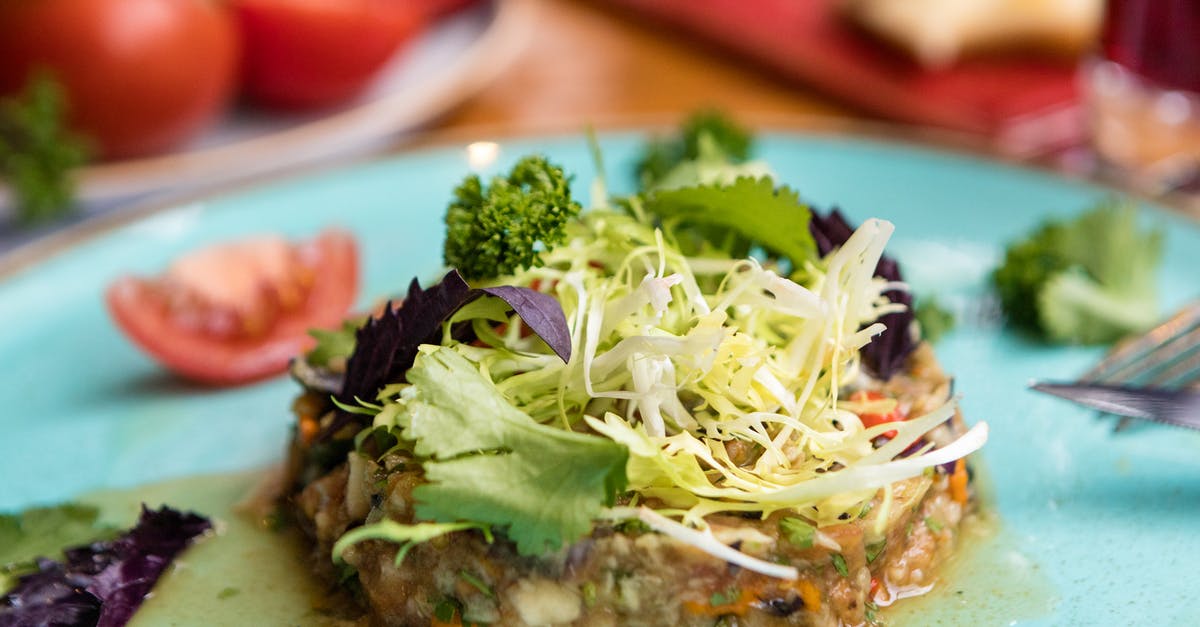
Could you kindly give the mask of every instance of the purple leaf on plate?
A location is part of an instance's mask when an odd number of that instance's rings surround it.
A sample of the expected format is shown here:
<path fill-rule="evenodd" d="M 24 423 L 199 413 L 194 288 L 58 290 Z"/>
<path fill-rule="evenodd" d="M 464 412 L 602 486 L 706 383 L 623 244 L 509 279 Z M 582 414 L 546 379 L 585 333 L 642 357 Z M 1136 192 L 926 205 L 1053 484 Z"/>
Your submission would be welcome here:
<path fill-rule="evenodd" d="M 165 506 L 156 511 L 143 507 L 138 523 L 133 529 L 109 541 L 98 542 L 65 550 L 62 562 L 42 558 L 37 561 L 38 571 L 19 578 L 17 586 L 0 598 L 0 627 L 95 625 L 99 627 L 120 627 L 128 622 L 166 568 L 197 537 L 211 528 L 211 522 L 197 514 L 180 512 Z"/>

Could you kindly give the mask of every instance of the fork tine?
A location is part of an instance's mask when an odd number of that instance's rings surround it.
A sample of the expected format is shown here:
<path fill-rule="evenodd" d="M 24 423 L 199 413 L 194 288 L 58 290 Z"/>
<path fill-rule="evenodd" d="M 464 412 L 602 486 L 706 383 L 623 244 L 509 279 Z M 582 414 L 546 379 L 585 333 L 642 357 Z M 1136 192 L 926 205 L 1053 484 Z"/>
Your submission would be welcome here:
<path fill-rule="evenodd" d="M 1191 346 L 1181 352 L 1179 358 L 1155 374 L 1145 385 L 1154 387 L 1165 387 L 1174 388 L 1187 386 L 1194 382 L 1200 375 L 1200 344 L 1193 342 Z"/>
<path fill-rule="evenodd" d="M 1169 319 L 1142 335 L 1120 343 L 1090 370 L 1080 377 L 1079 382 L 1099 382 L 1133 384 L 1138 379 L 1151 375 L 1153 384 L 1189 385 L 1200 379 L 1200 354 L 1195 351 L 1200 341 L 1200 299 L 1189 303 Z M 1114 433 L 1120 432 L 1132 425 L 1134 421 L 1127 417 L 1119 417 L 1113 428 Z M 1103 418 L 1113 415 L 1101 412 L 1096 415 Z"/>
<path fill-rule="evenodd" d="M 1195 330 L 1200 323 L 1200 301 L 1193 301 L 1169 319 L 1141 336 L 1120 344 L 1095 366 L 1079 378 L 1083 382 L 1126 382 L 1142 373 L 1143 362 L 1148 358 L 1154 358 L 1150 366 L 1165 363 L 1157 359 L 1158 353 L 1166 346 L 1173 344 L 1182 337 Z M 1194 341 L 1200 339 L 1200 335 L 1187 338 Z M 1187 348 L 1185 344 L 1179 346 L 1180 350 Z"/>

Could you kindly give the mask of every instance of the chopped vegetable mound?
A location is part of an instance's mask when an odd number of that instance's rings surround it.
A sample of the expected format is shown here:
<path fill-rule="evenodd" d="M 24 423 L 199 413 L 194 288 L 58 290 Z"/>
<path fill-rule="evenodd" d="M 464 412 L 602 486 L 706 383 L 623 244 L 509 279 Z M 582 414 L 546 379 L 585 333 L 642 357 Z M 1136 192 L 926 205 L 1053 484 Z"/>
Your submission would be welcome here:
<path fill-rule="evenodd" d="M 1161 257 L 1162 231 L 1144 231 L 1138 228 L 1136 208 L 1129 204 L 1109 201 L 1098 205 L 1080 216 L 1070 220 L 1047 222 L 1025 238 L 1012 243 L 1006 250 L 1004 262 L 992 275 L 992 280 L 1009 321 L 1015 326 L 1053 342 L 1091 344 L 1112 342 L 1127 334 L 1143 330 L 1154 324 L 1160 314 L 1156 303 L 1155 272 Z"/>

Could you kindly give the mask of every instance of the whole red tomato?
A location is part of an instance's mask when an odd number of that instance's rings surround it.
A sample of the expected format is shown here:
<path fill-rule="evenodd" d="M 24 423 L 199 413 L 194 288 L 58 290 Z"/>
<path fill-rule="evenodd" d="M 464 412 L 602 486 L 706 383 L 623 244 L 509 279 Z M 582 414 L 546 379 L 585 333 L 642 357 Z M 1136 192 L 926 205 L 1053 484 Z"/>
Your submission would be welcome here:
<path fill-rule="evenodd" d="M 212 0 L 0 0 L 0 93 L 11 94 L 21 89 L 33 72 L 43 68 L 62 84 L 66 94 L 70 127 L 95 141 L 103 157 L 125 157 L 161 152 L 192 135 L 221 112 L 235 88 L 238 50 L 235 30 L 226 12 Z"/>
<path fill-rule="evenodd" d="M 394 54 L 419 28 L 424 10 L 411 0 L 232 0 L 242 33 L 244 48 L 242 74 L 244 92 L 262 104 L 288 109 L 310 109 L 330 106 L 349 99 L 360 93 Z"/>

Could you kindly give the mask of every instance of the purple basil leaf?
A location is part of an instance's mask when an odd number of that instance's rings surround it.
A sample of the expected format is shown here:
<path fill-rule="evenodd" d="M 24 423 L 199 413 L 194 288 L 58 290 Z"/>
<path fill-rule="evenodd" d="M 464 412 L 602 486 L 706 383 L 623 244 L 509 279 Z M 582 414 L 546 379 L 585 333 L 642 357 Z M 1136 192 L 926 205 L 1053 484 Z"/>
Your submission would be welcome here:
<path fill-rule="evenodd" d="M 564 362 L 569 362 L 572 350 L 570 333 L 563 310 L 557 300 L 551 296 L 528 288 L 512 286 L 499 286 L 478 290 L 504 300 L 535 334 L 539 336 Z"/>
<path fill-rule="evenodd" d="M 457 271 L 450 271 L 439 284 L 423 290 L 414 277 L 402 306 L 397 308 L 389 302 L 381 316 L 370 318 L 357 332 L 355 349 L 347 363 L 345 382 L 338 400 L 347 404 L 356 404 L 358 399 L 372 401 L 379 390 L 389 382 L 399 380 L 412 364 L 419 346 L 439 336 L 442 323 L 466 302 L 472 290 Z"/>
<path fill-rule="evenodd" d="M 143 509 L 137 525 L 129 531 L 111 540 L 64 550 L 64 562 L 38 559 L 38 572 L 20 578 L 16 587 L 0 598 L 0 627 L 95 625 L 101 627 L 120 627 L 128 622 L 169 564 L 198 536 L 212 527 L 207 519 L 192 513 L 183 513 L 164 506 L 158 511 Z"/>
<path fill-rule="evenodd" d="M 865 346 L 862 352 L 864 361 L 869 370 L 881 379 L 886 380 L 902 369 L 905 361 L 917 345 L 911 329 L 914 318 L 911 294 L 903 290 L 889 290 L 883 293 L 894 303 L 903 303 L 906 307 L 905 311 L 884 315 L 877 320 L 887 326 L 886 330 Z M 817 244 L 818 252 L 822 257 L 846 242 L 855 230 L 835 206 L 826 216 L 815 210 L 808 226 Z M 874 274 L 889 281 L 903 281 L 899 266 L 895 260 L 885 255 L 880 258 Z"/>
<path fill-rule="evenodd" d="M 569 360 L 571 353 L 571 340 L 565 317 L 560 304 L 551 296 L 524 287 L 504 286 L 472 290 L 457 270 L 451 269 L 441 282 L 427 289 L 422 289 L 415 278 L 401 307 L 394 307 L 390 302 L 380 316 L 371 318 L 357 331 L 355 349 L 348 360 L 343 387 L 337 399 L 347 405 L 357 404 L 359 400 L 373 401 L 379 390 L 389 383 L 404 380 L 404 375 L 414 362 L 420 345 L 440 342 L 443 324 L 465 305 L 484 295 L 495 296 L 505 301 L 525 322 L 564 362 Z M 340 410 L 337 416 L 318 436 L 323 440 L 350 424 L 365 426 L 365 417 Z M 454 332 L 454 337 L 462 342 L 470 339 L 470 329 L 464 325 L 463 330 Z"/>

